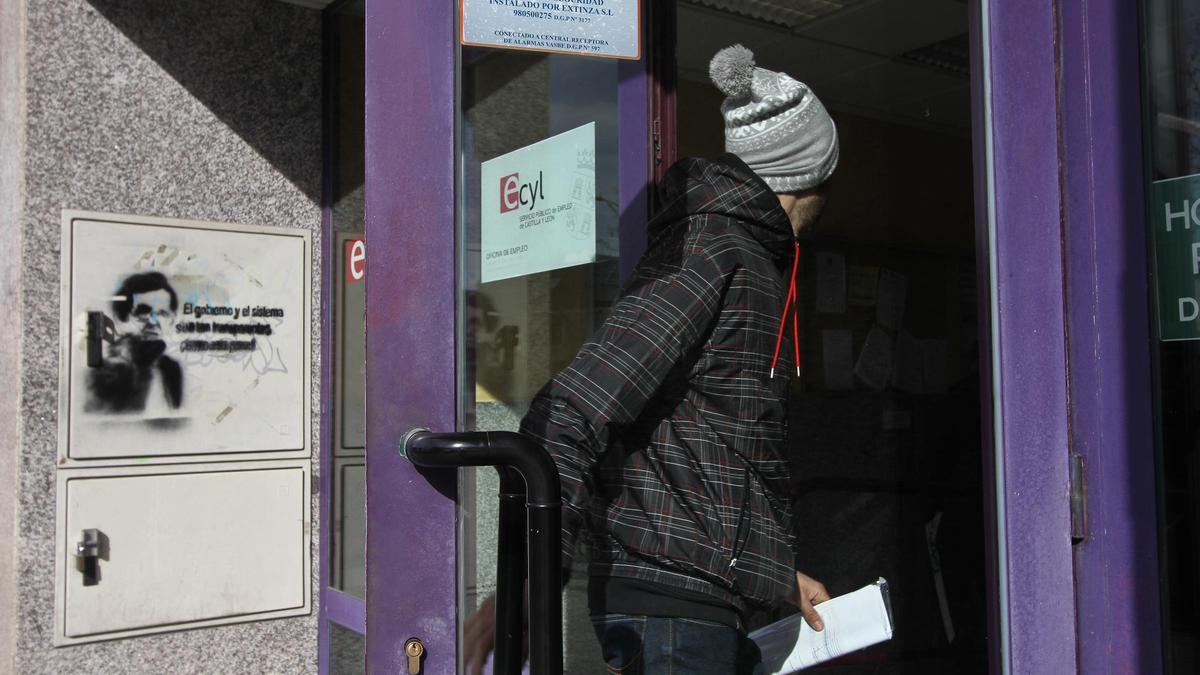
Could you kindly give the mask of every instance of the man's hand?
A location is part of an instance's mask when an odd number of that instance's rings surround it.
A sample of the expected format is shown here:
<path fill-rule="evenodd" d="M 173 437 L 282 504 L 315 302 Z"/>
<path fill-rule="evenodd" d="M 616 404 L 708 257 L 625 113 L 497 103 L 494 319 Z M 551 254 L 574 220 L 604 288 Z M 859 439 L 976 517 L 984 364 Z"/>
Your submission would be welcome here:
<path fill-rule="evenodd" d="M 495 643 L 495 612 L 496 598 L 494 594 L 488 596 L 480 605 L 478 609 L 465 620 L 464 627 L 464 638 L 463 642 L 464 656 L 464 672 L 468 675 L 481 675 L 489 654 L 493 651 Z"/>
<path fill-rule="evenodd" d="M 800 609 L 805 620 L 814 630 L 819 631 L 823 630 L 824 626 L 822 619 L 813 606 L 830 599 L 830 597 L 823 584 L 797 570 L 796 574 L 797 586 L 797 594 L 793 601 Z"/>
<path fill-rule="evenodd" d="M 482 675 L 489 656 L 494 651 L 496 642 L 496 595 L 492 594 L 483 600 L 478 609 L 465 620 L 463 645 L 464 653 L 464 672 L 468 675 Z M 524 598 L 522 614 L 522 632 L 521 657 L 523 663 L 528 657 L 529 630 L 528 601 L 528 584 L 524 589 Z"/>

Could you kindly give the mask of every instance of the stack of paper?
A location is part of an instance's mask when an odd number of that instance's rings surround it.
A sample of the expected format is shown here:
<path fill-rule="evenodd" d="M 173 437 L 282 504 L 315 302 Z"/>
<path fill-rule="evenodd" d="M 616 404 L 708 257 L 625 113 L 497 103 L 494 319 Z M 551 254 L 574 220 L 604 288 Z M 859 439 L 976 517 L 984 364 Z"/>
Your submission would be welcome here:
<path fill-rule="evenodd" d="M 824 630 L 819 632 L 809 627 L 800 614 L 793 615 L 751 633 L 749 637 L 756 642 L 762 652 L 764 671 L 773 675 L 785 675 L 892 638 L 892 624 L 887 582 L 881 578 L 876 582 L 851 593 L 837 597 L 816 606 L 824 624 Z"/>

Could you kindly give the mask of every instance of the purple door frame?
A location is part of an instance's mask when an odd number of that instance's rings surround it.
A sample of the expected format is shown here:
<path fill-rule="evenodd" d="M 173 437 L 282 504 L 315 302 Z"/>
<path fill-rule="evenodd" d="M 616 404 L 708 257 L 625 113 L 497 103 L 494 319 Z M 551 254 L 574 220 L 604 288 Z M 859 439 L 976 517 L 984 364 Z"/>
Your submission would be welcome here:
<path fill-rule="evenodd" d="M 993 406 L 996 454 L 1000 650 L 1003 672 L 1161 672 L 1161 666 L 1146 257 L 1136 3 L 1108 0 L 1056 3 L 1041 0 L 982 0 L 984 136 L 992 274 Z M 1069 452 L 1083 456 L 1087 497 L 1086 538 L 1074 548 L 1071 541 Z"/>
<path fill-rule="evenodd" d="M 978 209 L 989 225 L 977 240 L 989 246 L 991 379 L 992 420 L 996 495 L 996 545 L 999 600 L 998 627 L 1001 673 L 1075 673 L 1075 620 L 1068 492 L 1068 441 L 1063 266 L 1061 245 L 1055 32 L 1055 4 L 1044 0 L 983 0 L 981 29 L 983 108 L 983 157 L 986 209 Z"/>
<path fill-rule="evenodd" d="M 979 37 L 977 109 L 981 196 L 980 259 L 987 261 L 990 316 L 984 343 L 993 346 L 985 371 L 995 451 L 990 469 L 996 481 L 997 645 L 1002 672 L 1144 671 L 1159 663 L 1156 592 L 1136 592 L 1157 574 L 1153 543 L 1134 538 L 1155 530 L 1152 463 L 1135 461 L 1135 448 L 1151 454 L 1144 246 L 1140 229 L 1121 226 L 1142 220 L 1140 141 L 1136 108 L 1136 15 L 1117 0 L 1097 0 L 1057 13 L 1047 0 L 981 0 L 974 29 Z M 366 623 L 369 672 L 397 672 L 404 668 L 403 642 L 414 635 L 426 642 L 426 673 L 454 673 L 456 655 L 456 564 L 454 475 L 420 473 L 396 454 L 395 440 L 413 426 L 456 428 L 456 196 L 454 4 L 367 0 L 366 82 L 366 209 L 372 257 L 367 289 L 368 598 Z M 1079 611 L 1077 615 L 1068 493 L 1068 449 L 1085 455 L 1091 503 L 1090 537 L 1078 550 Z M 622 101 L 622 137 L 646 139 L 644 70 L 624 66 L 620 95 L 640 99 L 641 107 Z M 622 155 L 622 205 L 644 209 L 647 165 Z M 1127 629 L 1139 640 L 1115 644 L 1108 636 Z M 622 223 L 623 244 L 635 225 L 631 217 Z"/>
<path fill-rule="evenodd" d="M 371 271 L 367 284 L 367 594 L 366 611 L 367 669 L 370 673 L 407 672 L 403 646 L 409 637 L 421 638 L 426 648 L 424 674 L 456 673 L 457 635 L 456 475 L 452 472 L 419 471 L 396 453 L 397 440 L 410 428 L 457 429 L 458 375 L 456 371 L 457 172 L 455 3 L 366 0 L 366 92 L 365 155 L 366 235 L 371 247 Z M 626 276 L 643 250 L 650 167 L 647 82 L 644 61 L 621 61 L 618 73 L 621 273 Z"/>
<path fill-rule="evenodd" d="M 1159 673 L 1163 667 L 1161 634 L 1152 399 L 1151 350 L 1144 193 L 1138 4 L 1120 0 L 1061 3 L 1061 121 L 1068 271 L 1067 278 L 1072 450 L 1083 456 L 1088 505 L 1086 537 L 1075 549 L 1079 668 L 1084 673 Z"/>
<path fill-rule="evenodd" d="M 455 70 L 454 15 L 457 2 L 366 1 L 365 116 L 365 168 L 366 236 L 372 250 L 366 290 L 367 599 L 366 608 L 367 668 L 370 673 L 408 672 L 403 643 L 412 636 L 423 640 L 427 674 L 454 674 L 457 655 L 455 498 L 457 485 L 453 473 L 420 472 L 396 453 L 397 440 L 411 427 L 454 430 L 456 421 L 456 219 Z"/>
<path fill-rule="evenodd" d="M 333 553 L 333 505 L 331 499 L 334 494 L 334 390 L 336 337 L 334 331 L 334 295 L 338 256 L 333 223 L 335 130 L 337 119 L 337 107 L 331 94 L 337 83 L 336 64 L 329 47 L 337 38 L 327 17 L 343 3 L 335 2 L 326 7 L 323 18 L 323 87 L 325 91 L 325 121 L 323 135 L 324 154 L 322 188 L 322 236 L 320 245 L 321 265 L 321 319 L 320 368 L 322 388 L 320 399 L 320 419 L 321 439 L 319 483 L 319 616 L 318 673 L 330 673 L 333 644 L 330 636 L 334 625 L 365 635 L 365 605 L 363 600 L 331 586 L 332 575 L 330 569 Z"/>
<path fill-rule="evenodd" d="M 982 398 L 991 402 L 992 476 L 995 482 L 994 554 L 998 607 L 995 630 L 1001 673 L 1076 673 L 1075 622 L 1068 486 L 1068 447 L 1066 346 L 1057 121 L 1055 4 L 1046 0 L 981 0 L 979 54 L 977 123 L 976 168 L 982 172 L 979 245 L 989 247 L 982 255 L 987 262 L 990 311 L 985 344 L 990 345 L 990 388 Z"/>

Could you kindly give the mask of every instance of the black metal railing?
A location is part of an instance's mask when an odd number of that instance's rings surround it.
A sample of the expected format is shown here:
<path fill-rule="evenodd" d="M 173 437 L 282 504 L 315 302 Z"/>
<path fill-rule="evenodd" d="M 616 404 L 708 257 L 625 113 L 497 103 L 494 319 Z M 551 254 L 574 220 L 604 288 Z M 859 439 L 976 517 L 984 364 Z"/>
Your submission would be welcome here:
<path fill-rule="evenodd" d="M 405 434 L 400 444 L 400 453 L 417 466 L 432 468 L 455 468 L 469 466 L 495 466 L 500 476 L 500 490 L 496 606 L 496 643 L 493 669 L 496 674 L 520 674 L 522 665 L 522 612 L 525 580 L 528 579 L 530 654 L 530 675 L 562 675 L 561 606 L 561 501 L 558 471 L 547 451 L 521 434 L 510 432 L 473 432 L 433 433 L 426 429 L 413 429 Z"/>

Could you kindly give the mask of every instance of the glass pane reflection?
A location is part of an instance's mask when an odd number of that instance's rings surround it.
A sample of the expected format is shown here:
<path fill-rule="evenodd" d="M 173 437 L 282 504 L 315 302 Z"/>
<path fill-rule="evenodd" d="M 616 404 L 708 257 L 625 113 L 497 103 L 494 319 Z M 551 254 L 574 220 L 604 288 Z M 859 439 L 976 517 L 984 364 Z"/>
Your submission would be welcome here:
<path fill-rule="evenodd" d="M 465 341 L 460 347 L 463 360 L 462 417 L 468 430 L 515 430 L 535 393 L 555 372 L 564 367 L 607 313 L 618 292 L 617 63 L 576 57 L 464 48 L 462 59 L 461 133 L 463 178 L 461 187 L 463 296 L 466 320 Z M 494 186 L 481 184 L 481 163 L 589 123 L 595 123 L 595 212 L 596 262 L 486 283 L 480 283 L 481 192 Z M 464 472 L 461 502 L 465 512 L 462 553 L 466 614 L 495 589 L 497 480 L 493 469 Z M 564 596 L 564 672 L 585 674 L 605 672 L 586 609 L 586 571 L 580 566 Z M 586 562 L 586 553 L 575 558 Z"/>
<path fill-rule="evenodd" d="M 801 346 L 804 375 L 794 380 L 788 410 L 794 529 L 800 545 L 797 566 L 838 596 L 886 576 L 890 583 L 895 625 L 894 639 L 835 669 L 838 673 L 984 673 L 988 671 L 985 518 L 979 372 L 977 275 L 972 174 L 970 41 L 966 4 L 905 3 L 906 21 L 891 24 L 884 19 L 899 3 L 870 3 L 814 21 L 800 16 L 761 20 L 733 11 L 713 11 L 707 3 L 685 2 L 678 9 L 679 79 L 676 94 L 679 156 L 715 156 L 724 150 L 720 95 L 708 79 L 708 61 L 718 49 L 738 42 L 752 49 L 760 67 L 785 72 L 811 86 L 837 124 L 841 157 L 830 183 L 828 206 L 812 231 L 802 235 Z M 749 619 L 751 629 L 796 609 L 782 606 Z M 889 25 L 887 46 L 877 38 L 880 25 Z"/>
<path fill-rule="evenodd" d="M 331 489 L 332 520 L 330 586 L 357 597 L 364 597 L 365 575 L 365 305 L 365 285 L 361 276 L 359 254 L 365 254 L 364 231 L 363 153 L 364 93 L 364 36 L 363 1 L 345 4 L 327 15 L 332 43 L 328 46 L 333 66 L 330 137 L 332 141 L 332 240 L 330 250 L 333 261 L 331 298 L 334 383 L 332 450 L 333 454 Z"/>
<path fill-rule="evenodd" d="M 366 671 L 365 636 L 332 622 L 329 625 L 330 652 L 329 669 L 331 675 L 363 675 Z"/>

